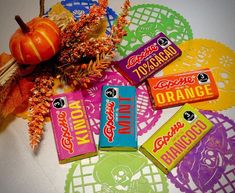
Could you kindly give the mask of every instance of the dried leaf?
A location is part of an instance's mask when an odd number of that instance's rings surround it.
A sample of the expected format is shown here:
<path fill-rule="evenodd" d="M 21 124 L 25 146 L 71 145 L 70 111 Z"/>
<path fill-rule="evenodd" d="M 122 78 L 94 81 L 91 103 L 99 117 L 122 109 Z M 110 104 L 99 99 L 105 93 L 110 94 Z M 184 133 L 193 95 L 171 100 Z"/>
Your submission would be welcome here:
<path fill-rule="evenodd" d="M 105 34 L 107 28 L 108 22 L 106 18 L 104 18 L 100 20 L 97 25 L 93 26 L 93 28 L 91 28 L 91 30 L 88 36 L 88 39 L 93 38 L 99 38 L 106 35 Z"/>
<path fill-rule="evenodd" d="M 0 56 L 0 110 L 1 108 L 0 115 L 0 119 L 2 116 L 2 111 L 4 103 L 15 82 L 15 80 L 18 74 L 18 66 L 12 56 L 5 53 L 2 53 Z"/>
<path fill-rule="evenodd" d="M 49 19 L 50 19 L 55 22 L 60 29 L 63 30 L 69 23 L 74 22 L 74 18 L 72 13 L 62 6 L 61 3 L 59 3 L 55 4 L 55 5 L 51 7 L 50 12 L 49 10 L 48 15 Z"/>
<path fill-rule="evenodd" d="M 1 54 L 0 55 L 0 69 L 3 65 L 4 67 L 4 63 L 5 65 L 12 57 L 12 56 L 4 52 Z"/>
<path fill-rule="evenodd" d="M 19 112 L 23 110 L 26 110 L 24 109 L 28 107 L 27 106 L 26 104 L 30 96 L 30 90 L 32 89 L 33 85 L 33 83 L 29 80 L 25 78 L 19 80 L 12 89 L 10 93 L 4 103 L 3 107 L 1 111 L 2 116 L 5 117 L 10 114 L 17 110 L 17 112 Z"/>
<path fill-rule="evenodd" d="M 68 10 L 61 5 L 61 3 L 55 3 L 57 4 L 53 5 L 48 13 L 49 17 L 54 14 L 56 15 L 60 15 L 61 13 L 65 13 L 67 17 L 73 18 L 73 14 Z"/>

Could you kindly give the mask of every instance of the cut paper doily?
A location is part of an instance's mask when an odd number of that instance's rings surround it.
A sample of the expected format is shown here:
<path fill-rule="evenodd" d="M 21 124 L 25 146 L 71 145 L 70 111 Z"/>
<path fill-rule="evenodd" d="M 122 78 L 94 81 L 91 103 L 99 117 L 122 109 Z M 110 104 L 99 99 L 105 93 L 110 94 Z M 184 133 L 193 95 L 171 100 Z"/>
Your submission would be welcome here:
<path fill-rule="evenodd" d="M 87 112 L 91 125 L 92 130 L 95 134 L 99 134 L 100 124 L 100 120 L 101 98 L 101 90 L 103 85 L 129 85 L 128 81 L 116 71 L 112 71 L 114 72 L 106 72 L 101 80 L 91 88 L 84 90 L 82 90 L 83 96 L 85 100 L 85 105 L 87 108 Z M 162 110 L 158 110 L 154 111 L 152 108 L 151 103 L 149 99 L 149 95 L 146 87 L 144 83 L 136 89 L 137 93 L 137 127 L 138 135 L 140 136 L 152 129 L 161 116 L 162 112 Z"/>
<path fill-rule="evenodd" d="M 164 75 L 172 74 L 182 72 L 190 71 L 209 67 L 211 69 L 217 84 L 219 91 L 219 99 L 209 101 L 194 103 L 191 104 L 199 109 L 210 110 L 223 110 L 231 107 L 235 105 L 235 80 L 234 76 L 235 68 L 235 52 L 231 49 L 223 44 L 212 40 L 202 39 L 192 39 L 194 40 L 189 40 L 179 45 L 179 46 L 182 51 L 182 56 L 164 68 L 163 71 Z"/>
<path fill-rule="evenodd" d="M 98 3 L 96 1 L 88 0 L 62 0 L 61 3 L 61 4 L 73 14 L 76 19 L 79 19 L 80 15 L 85 13 L 85 14 L 89 13 L 89 10 L 92 5 L 95 4 L 97 5 Z M 117 15 L 109 6 L 107 9 L 107 14 L 106 14 L 108 22 L 107 33 L 109 33 L 111 29 L 112 25 L 114 21 L 117 17 Z"/>
<path fill-rule="evenodd" d="M 133 193 L 160 192 L 158 193 L 165 192 L 163 193 L 169 192 L 167 180 L 165 175 L 145 157 L 137 152 L 100 152 L 98 156 L 86 159 L 80 161 L 74 162 L 68 172 L 65 187 L 65 193 L 87 193 L 85 192 L 94 193 L 92 192 L 101 193 L 107 192 L 112 193 Z"/>
<path fill-rule="evenodd" d="M 214 125 L 212 129 L 200 142 L 197 146 L 190 151 L 172 172 L 168 174 L 168 178 L 170 178 L 171 182 L 178 188 L 182 191 L 191 193 L 196 192 L 200 193 L 209 192 L 213 193 L 218 192 L 224 193 L 235 192 L 235 126 L 235 122 L 227 117 L 221 114 L 215 112 L 209 111 L 205 111 L 201 110 L 200 112 L 206 116 Z"/>
<path fill-rule="evenodd" d="M 175 44 L 179 44 L 186 40 L 193 39 L 193 34 L 191 28 L 187 20 L 181 15 L 175 11 L 167 7 L 157 4 L 139 4 L 141 5 L 131 6 L 128 20 L 130 21 L 130 25 L 127 29 L 128 34 L 123 40 L 121 44 L 118 48 L 118 50 L 121 56 L 125 56 L 132 52 L 138 48 L 147 41 L 155 37 L 157 33 L 162 32 L 170 38 Z"/>

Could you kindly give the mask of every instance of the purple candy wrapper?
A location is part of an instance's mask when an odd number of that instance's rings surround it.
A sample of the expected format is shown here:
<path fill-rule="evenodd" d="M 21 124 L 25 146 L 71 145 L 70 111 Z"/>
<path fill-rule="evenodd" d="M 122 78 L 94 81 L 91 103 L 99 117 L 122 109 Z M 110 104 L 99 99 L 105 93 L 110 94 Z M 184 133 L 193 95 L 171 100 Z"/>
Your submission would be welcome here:
<path fill-rule="evenodd" d="M 178 188 L 182 191 L 191 193 L 196 192 L 234 192 L 235 190 L 235 122 L 219 113 L 209 111 L 205 111 L 201 110 L 200 112 L 206 116 L 214 125 L 214 126 L 211 130 L 191 152 L 185 156 L 185 157 L 180 163 L 168 176 L 175 185 Z"/>
<path fill-rule="evenodd" d="M 131 84 L 136 86 L 143 82 L 146 79 L 162 69 L 168 64 L 173 61 L 182 54 L 181 50 L 168 38 L 162 33 L 159 33 L 158 35 L 136 50 L 121 60 L 116 62 L 115 66 L 117 69 Z"/>

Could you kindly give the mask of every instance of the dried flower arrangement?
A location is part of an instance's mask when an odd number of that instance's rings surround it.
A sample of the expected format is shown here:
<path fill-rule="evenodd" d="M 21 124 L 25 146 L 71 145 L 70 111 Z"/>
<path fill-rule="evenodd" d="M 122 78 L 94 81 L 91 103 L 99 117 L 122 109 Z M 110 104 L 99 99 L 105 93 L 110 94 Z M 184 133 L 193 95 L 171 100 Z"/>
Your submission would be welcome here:
<path fill-rule="evenodd" d="M 98 79 L 102 76 L 102 72 L 110 66 L 112 59 L 115 55 L 114 51 L 117 45 L 121 42 L 122 38 L 127 34 L 124 28 L 128 23 L 126 17 L 128 14 L 128 9 L 131 3 L 127 0 L 124 4 L 123 11 L 117 20 L 117 23 L 112 27 L 110 35 L 107 35 L 104 33 L 106 29 L 106 21 L 105 17 L 107 6 L 107 1 L 103 0 L 99 0 L 99 6 L 94 5 L 90 8 L 90 12 L 86 15 L 82 15 L 79 21 L 70 23 L 66 28 L 62 31 L 61 50 L 59 54 L 59 60 L 60 64 L 58 67 L 62 74 L 69 82 L 73 87 L 88 87 L 88 83 L 89 84 Z M 98 30 L 103 27 L 101 26 L 105 26 L 104 30 Z M 89 62 L 84 64 L 84 60 Z M 98 31 L 100 33 L 94 33 Z"/>
<path fill-rule="evenodd" d="M 28 99 L 30 115 L 30 119 L 28 123 L 28 129 L 31 148 L 36 151 L 42 138 L 44 129 L 43 129 L 45 120 L 49 115 L 49 111 L 55 76 L 68 84 L 74 89 L 79 89 L 86 88 L 90 86 L 101 78 L 104 71 L 110 67 L 114 56 L 116 47 L 122 40 L 122 37 L 126 35 L 125 26 L 129 24 L 128 20 L 126 18 L 130 4 L 129 0 L 125 0 L 122 12 L 113 26 L 109 35 L 105 34 L 107 23 L 105 15 L 108 3 L 108 0 L 99 0 L 97 5 L 93 5 L 90 9 L 88 14 L 83 14 L 76 22 L 71 13 L 60 5 L 55 5 L 57 9 L 52 9 L 47 16 L 44 16 L 44 0 L 40 0 L 40 15 L 42 19 L 46 17 L 46 18 L 55 23 L 60 31 L 60 47 L 58 51 L 54 49 L 57 44 L 55 39 L 54 48 L 50 42 L 50 45 L 55 52 L 53 57 L 49 60 L 41 60 L 40 53 L 36 52 L 36 56 L 32 56 L 34 65 L 26 65 L 30 70 L 29 76 L 31 77 L 33 85 L 30 92 L 31 94 Z M 21 70 L 20 72 L 24 74 L 22 70 L 26 66 L 21 64 L 13 59 L 11 62 Z M 25 28 L 27 34 L 26 26 L 31 24 L 29 23 L 25 24 L 21 20 L 21 29 Z M 21 63 L 25 59 L 20 51 Z M 35 63 L 40 63 L 40 65 L 35 65 Z M 12 49 L 15 48 L 13 44 Z M 40 30 L 37 30 L 40 34 Z M 50 23 L 46 25 L 51 25 Z"/>

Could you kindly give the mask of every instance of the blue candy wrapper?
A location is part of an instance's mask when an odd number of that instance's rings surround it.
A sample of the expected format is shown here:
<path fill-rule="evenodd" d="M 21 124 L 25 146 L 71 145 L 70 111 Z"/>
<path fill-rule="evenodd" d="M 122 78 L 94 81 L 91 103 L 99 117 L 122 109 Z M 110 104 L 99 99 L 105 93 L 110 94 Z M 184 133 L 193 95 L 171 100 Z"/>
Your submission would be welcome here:
<path fill-rule="evenodd" d="M 128 151 L 133 151 L 137 150 L 138 145 L 137 144 L 137 139 L 136 116 L 136 88 L 132 86 L 103 86 L 102 89 L 101 119 L 100 128 L 99 149 L 101 150 L 105 150 Z"/>

